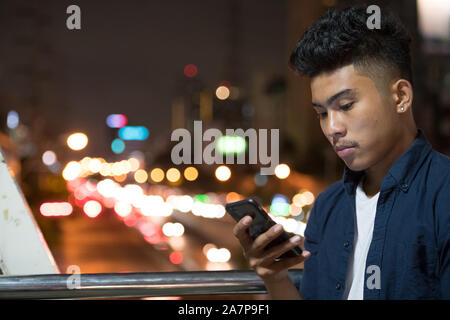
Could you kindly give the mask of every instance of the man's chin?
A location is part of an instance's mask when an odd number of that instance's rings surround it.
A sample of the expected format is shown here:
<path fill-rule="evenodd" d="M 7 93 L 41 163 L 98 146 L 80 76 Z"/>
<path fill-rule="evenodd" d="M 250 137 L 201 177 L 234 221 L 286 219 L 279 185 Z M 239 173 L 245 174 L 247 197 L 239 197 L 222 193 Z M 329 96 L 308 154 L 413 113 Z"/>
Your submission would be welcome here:
<path fill-rule="evenodd" d="M 367 165 L 359 162 L 354 159 L 351 161 L 344 161 L 345 164 L 350 170 L 355 171 L 363 171 L 367 169 L 368 167 Z"/>

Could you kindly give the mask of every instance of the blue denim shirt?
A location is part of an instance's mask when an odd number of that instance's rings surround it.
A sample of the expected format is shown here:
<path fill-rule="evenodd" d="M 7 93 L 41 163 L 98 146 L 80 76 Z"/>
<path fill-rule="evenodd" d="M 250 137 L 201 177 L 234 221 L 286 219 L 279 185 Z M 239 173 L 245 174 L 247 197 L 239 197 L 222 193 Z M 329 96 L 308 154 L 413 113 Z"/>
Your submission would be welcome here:
<path fill-rule="evenodd" d="M 433 150 L 420 129 L 414 143 L 400 158 L 396 160 L 382 181 L 376 212 L 372 240 L 367 257 L 364 290 L 364 299 L 450 299 L 450 158 Z M 354 242 L 355 214 L 355 191 L 363 172 L 354 172 L 345 167 L 343 179 L 328 188 L 318 196 L 310 215 L 305 232 L 305 248 L 311 252 L 311 257 L 305 261 L 303 276 L 300 287 L 300 293 L 304 299 L 342 299 L 345 288 L 347 270 Z M 376 285 L 374 275 L 380 279 Z"/>

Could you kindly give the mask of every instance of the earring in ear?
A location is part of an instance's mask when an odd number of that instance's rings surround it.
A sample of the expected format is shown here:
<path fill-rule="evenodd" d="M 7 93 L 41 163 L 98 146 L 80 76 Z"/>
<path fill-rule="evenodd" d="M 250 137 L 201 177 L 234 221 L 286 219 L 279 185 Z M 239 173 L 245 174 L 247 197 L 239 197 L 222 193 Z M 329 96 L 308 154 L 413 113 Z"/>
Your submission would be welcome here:
<path fill-rule="evenodd" d="M 400 112 L 401 110 L 403 113 L 404 109 L 404 106 L 401 106 L 400 108 Z"/>

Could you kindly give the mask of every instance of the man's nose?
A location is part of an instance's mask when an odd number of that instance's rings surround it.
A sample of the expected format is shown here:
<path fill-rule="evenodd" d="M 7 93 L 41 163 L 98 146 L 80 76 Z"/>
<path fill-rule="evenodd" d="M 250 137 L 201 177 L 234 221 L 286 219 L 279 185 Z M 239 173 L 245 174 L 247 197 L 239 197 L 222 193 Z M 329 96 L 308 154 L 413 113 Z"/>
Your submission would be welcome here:
<path fill-rule="evenodd" d="M 339 138 L 346 135 L 346 129 L 343 121 L 342 116 L 339 112 L 333 110 L 328 112 L 328 133 L 329 137 L 334 139 Z"/>

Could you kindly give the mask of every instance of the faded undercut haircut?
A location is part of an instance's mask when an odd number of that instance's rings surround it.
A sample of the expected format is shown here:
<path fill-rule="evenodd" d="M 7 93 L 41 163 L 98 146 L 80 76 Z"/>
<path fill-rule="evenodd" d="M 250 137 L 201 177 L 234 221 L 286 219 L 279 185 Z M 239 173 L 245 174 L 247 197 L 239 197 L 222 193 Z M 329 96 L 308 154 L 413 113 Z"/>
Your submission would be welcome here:
<path fill-rule="evenodd" d="M 386 83 L 386 80 L 405 79 L 412 83 L 411 59 L 409 46 L 411 42 L 411 37 L 406 29 L 400 21 L 393 13 L 386 11 L 381 11 L 380 28 L 369 29 L 366 22 L 370 16 L 366 11 L 368 6 L 359 6 L 343 9 L 332 9 L 326 12 L 323 16 L 307 29 L 291 54 L 289 61 L 289 65 L 297 74 L 313 77 L 325 72 L 330 72 L 342 67 L 353 64 L 357 72 L 370 77 L 377 83 Z"/>

